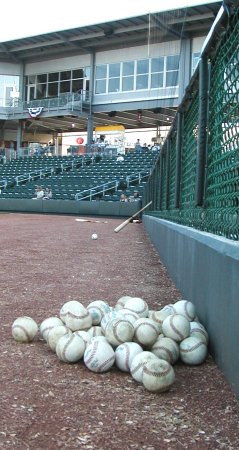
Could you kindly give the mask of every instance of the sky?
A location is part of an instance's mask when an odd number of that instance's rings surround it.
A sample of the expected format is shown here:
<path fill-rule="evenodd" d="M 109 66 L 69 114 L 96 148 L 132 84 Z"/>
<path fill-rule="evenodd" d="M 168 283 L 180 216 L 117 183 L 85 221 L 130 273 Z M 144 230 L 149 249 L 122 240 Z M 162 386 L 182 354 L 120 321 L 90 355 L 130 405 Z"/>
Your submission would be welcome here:
<path fill-rule="evenodd" d="M 38 2 L 26 0 L 25 2 L 18 0 L 5 0 L 1 8 L 0 42 L 4 42 L 15 39 L 43 34 L 56 31 L 107 22 L 113 20 L 121 19 L 143 14 L 151 13 L 178 8 L 208 3 L 213 3 L 218 0 L 167 0 L 163 3 L 162 0 L 148 0 L 144 1 L 134 0 L 119 0 L 114 2 L 113 0 L 69 0 L 65 1 L 55 0 L 42 0 Z"/>

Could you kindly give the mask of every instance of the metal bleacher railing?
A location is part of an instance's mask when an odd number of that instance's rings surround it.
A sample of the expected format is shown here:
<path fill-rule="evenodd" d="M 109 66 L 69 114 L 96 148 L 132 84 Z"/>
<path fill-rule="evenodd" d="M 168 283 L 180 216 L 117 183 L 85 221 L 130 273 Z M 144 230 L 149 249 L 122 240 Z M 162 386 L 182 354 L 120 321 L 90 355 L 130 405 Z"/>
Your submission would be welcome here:
<path fill-rule="evenodd" d="M 222 6 L 203 47 L 198 65 L 179 107 L 174 121 L 144 191 L 144 203 L 153 200 L 151 209 L 146 214 L 238 241 L 239 237 L 239 46 L 239 10 L 238 1 L 232 1 Z"/>

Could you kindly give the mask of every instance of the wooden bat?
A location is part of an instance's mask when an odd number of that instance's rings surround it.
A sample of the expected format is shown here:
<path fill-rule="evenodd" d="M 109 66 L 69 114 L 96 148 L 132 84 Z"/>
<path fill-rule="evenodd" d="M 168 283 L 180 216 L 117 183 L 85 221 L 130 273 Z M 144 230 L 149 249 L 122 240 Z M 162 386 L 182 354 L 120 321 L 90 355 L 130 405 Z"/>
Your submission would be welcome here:
<path fill-rule="evenodd" d="M 126 220 L 113 230 L 115 231 L 113 232 L 117 232 L 116 233 L 123 229 L 123 228 L 131 222 L 131 220 L 135 218 L 140 213 L 145 210 L 148 206 L 152 204 L 152 201 L 151 201 L 142 208 L 134 214 L 128 219 Z"/>
<path fill-rule="evenodd" d="M 75 221 L 82 222 L 99 223 L 109 223 L 106 221 L 94 220 L 88 219 L 84 219 L 76 218 L 78 219 L 75 219 Z"/>

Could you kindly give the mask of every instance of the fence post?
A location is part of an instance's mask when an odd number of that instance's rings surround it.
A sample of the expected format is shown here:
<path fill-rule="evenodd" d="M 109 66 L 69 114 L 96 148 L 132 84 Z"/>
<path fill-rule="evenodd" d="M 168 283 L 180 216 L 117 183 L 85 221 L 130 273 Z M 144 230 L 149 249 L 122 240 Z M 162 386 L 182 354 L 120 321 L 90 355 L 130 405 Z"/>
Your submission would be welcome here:
<path fill-rule="evenodd" d="M 202 56 L 199 63 L 199 108 L 198 131 L 197 151 L 196 172 L 196 179 L 195 196 L 195 200 L 196 206 L 203 206 L 204 200 L 205 167 L 207 151 L 208 137 L 208 108 L 209 98 L 208 85 L 209 87 L 208 78 L 209 80 L 208 71 L 208 62 L 206 56 Z"/>
<path fill-rule="evenodd" d="M 177 118 L 177 128 L 176 130 L 177 134 L 176 141 L 176 164 L 175 185 L 175 208 L 179 208 L 180 202 L 181 172 L 181 163 L 182 143 L 182 135 L 183 117 L 183 113 L 180 111 L 178 111 Z"/>
<path fill-rule="evenodd" d="M 169 136 L 167 140 L 166 155 L 166 196 L 165 200 L 166 204 L 166 210 L 168 210 L 169 206 L 169 195 L 170 177 L 170 158 L 171 144 L 171 140 Z"/>

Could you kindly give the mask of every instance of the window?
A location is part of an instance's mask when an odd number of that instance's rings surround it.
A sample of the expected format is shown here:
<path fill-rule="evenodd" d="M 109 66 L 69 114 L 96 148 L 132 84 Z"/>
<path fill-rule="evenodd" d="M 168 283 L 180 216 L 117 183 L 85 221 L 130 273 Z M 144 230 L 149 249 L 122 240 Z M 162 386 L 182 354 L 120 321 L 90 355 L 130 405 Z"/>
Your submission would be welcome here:
<path fill-rule="evenodd" d="M 128 62 L 123 62 L 122 65 L 122 91 L 132 91 L 134 88 L 134 61 L 130 61 Z"/>
<path fill-rule="evenodd" d="M 108 92 L 119 92 L 120 90 L 120 63 L 115 63 L 117 64 L 109 64 L 109 75 L 108 88 Z"/>
<path fill-rule="evenodd" d="M 58 97 L 60 94 L 73 92 L 75 93 L 81 90 L 89 90 L 89 83 L 87 83 L 90 76 L 90 67 L 85 67 L 87 68 L 82 68 L 57 72 L 46 73 L 44 74 L 30 75 L 26 77 L 26 100 L 41 99 L 45 97 Z"/>
<path fill-rule="evenodd" d="M 179 64 L 179 55 L 175 55 L 171 56 L 167 56 L 166 59 L 166 79 L 165 86 L 168 87 L 174 87 L 178 85 Z"/>
<path fill-rule="evenodd" d="M 149 65 L 149 60 L 147 59 L 144 60 L 140 60 L 136 62 L 136 90 L 147 89 L 148 89 L 148 85 Z"/>
<path fill-rule="evenodd" d="M 193 52 L 192 59 L 192 74 L 194 73 L 198 62 L 200 57 L 200 53 L 198 52 L 194 53 Z"/>
<path fill-rule="evenodd" d="M 96 66 L 96 78 L 95 89 L 95 93 L 98 94 L 106 93 L 106 88 L 107 88 L 106 84 L 107 78 L 107 65 L 103 65 L 99 66 Z"/>
<path fill-rule="evenodd" d="M 151 88 L 161 88 L 163 87 L 164 77 L 164 57 L 161 57 L 157 58 L 153 58 L 151 61 Z"/>

